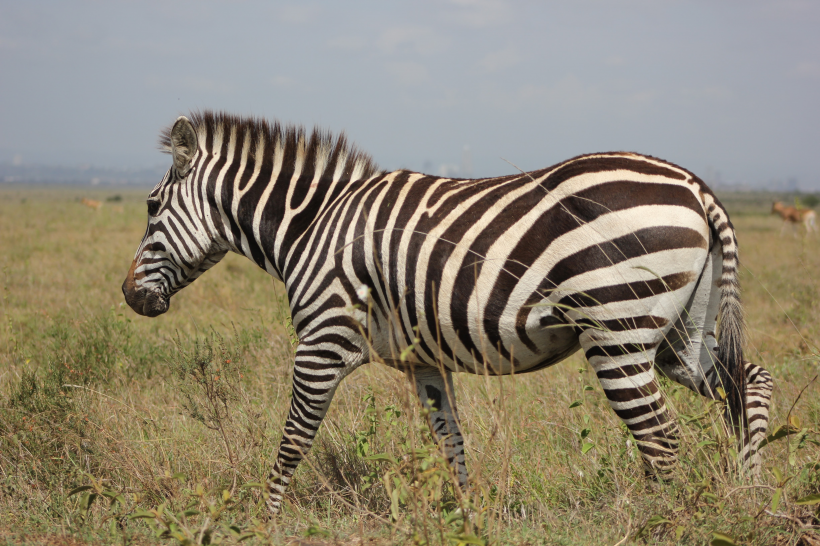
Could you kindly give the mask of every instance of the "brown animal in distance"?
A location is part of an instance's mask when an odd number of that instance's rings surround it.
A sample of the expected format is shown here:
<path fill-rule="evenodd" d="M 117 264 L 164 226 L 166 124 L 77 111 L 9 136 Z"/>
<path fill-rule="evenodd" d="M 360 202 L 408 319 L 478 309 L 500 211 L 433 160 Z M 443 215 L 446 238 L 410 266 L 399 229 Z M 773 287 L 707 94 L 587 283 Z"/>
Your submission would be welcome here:
<path fill-rule="evenodd" d="M 89 199 L 84 197 L 81 201 L 82 204 L 90 208 L 97 210 L 102 206 L 102 202 L 101 201 Z"/>
<path fill-rule="evenodd" d="M 802 222 L 806 230 L 806 234 L 816 233 L 818 229 L 816 225 L 816 214 L 814 210 L 810 209 L 802 209 L 792 206 L 786 206 L 783 202 L 779 201 L 772 204 L 771 214 L 779 214 L 784 221 L 781 231 L 782 236 L 787 226 L 791 223 L 793 235 L 797 237 L 798 224 Z"/>

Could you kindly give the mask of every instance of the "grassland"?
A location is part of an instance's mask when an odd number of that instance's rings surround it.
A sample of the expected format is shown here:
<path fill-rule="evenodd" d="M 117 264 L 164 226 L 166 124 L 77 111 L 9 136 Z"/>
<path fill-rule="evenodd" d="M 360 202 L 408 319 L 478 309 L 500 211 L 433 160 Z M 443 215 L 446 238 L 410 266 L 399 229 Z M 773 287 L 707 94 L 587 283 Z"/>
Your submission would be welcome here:
<path fill-rule="evenodd" d="M 312 452 L 298 471 L 280 519 L 267 521 L 258 484 L 270 469 L 289 403 L 292 342 L 283 289 L 247 260 L 233 255 L 173 299 L 170 311 L 156 320 L 137 316 L 124 305 L 120 286 L 145 227 L 144 192 L 120 191 L 121 201 L 107 201 L 113 190 L 0 187 L 0 543 L 63 544 L 247 543 L 256 544 L 760 544 L 820 544 L 818 504 L 796 504 L 796 500 L 820 493 L 820 386 L 818 375 L 820 323 L 820 240 L 779 237 L 780 220 L 769 215 L 770 195 L 725 196 L 740 237 L 744 296 L 750 333 L 749 356 L 770 370 L 775 380 L 772 426 L 791 433 L 764 447 L 764 483 L 755 488 L 733 471 L 730 443 L 720 425 L 720 408 L 671 383 L 663 386 L 684 430 L 680 467 L 668 484 L 645 480 L 633 446 L 580 354 L 538 374 L 498 379 L 455 377 L 472 485 L 467 497 L 458 496 L 402 374 L 380 365 L 365 366 L 342 383 Z M 105 201 L 99 211 L 81 205 L 81 196 Z"/>

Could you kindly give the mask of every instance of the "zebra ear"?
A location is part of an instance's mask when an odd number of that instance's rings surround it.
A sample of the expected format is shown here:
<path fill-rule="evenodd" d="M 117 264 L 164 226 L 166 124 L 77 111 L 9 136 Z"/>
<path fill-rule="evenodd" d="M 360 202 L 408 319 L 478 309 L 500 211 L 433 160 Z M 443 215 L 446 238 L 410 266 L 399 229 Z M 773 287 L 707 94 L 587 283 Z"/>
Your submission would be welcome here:
<path fill-rule="evenodd" d="M 190 121 L 184 116 L 179 116 L 171 130 L 170 136 L 171 150 L 174 165 L 179 172 L 184 176 L 190 169 L 190 164 L 193 157 L 196 152 L 198 145 L 196 133 Z"/>

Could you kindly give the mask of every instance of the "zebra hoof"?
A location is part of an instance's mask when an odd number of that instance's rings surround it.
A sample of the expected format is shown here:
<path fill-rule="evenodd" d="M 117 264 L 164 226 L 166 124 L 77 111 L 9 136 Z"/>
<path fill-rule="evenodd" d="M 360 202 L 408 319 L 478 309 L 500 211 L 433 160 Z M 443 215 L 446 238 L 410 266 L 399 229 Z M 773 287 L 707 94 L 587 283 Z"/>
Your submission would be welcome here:
<path fill-rule="evenodd" d="M 673 481 L 673 473 L 672 469 L 668 469 L 648 468 L 644 468 L 645 477 L 648 481 L 656 483 L 664 484 Z"/>

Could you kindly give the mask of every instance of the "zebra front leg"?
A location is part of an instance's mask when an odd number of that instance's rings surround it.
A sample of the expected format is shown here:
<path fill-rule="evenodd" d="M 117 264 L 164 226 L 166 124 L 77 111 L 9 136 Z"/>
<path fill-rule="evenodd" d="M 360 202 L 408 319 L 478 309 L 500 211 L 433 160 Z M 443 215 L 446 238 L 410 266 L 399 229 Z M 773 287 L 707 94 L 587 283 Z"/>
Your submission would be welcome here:
<path fill-rule="evenodd" d="M 280 511 L 283 495 L 298 465 L 310 449 L 338 385 L 349 371 L 340 356 L 327 349 L 318 352 L 314 347 L 307 348 L 302 343 L 297 350 L 293 375 L 292 398 L 289 412 L 285 425 L 274 467 L 266 482 L 268 497 L 266 502 L 271 514 L 276 515 Z"/>
<path fill-rule="evenodd" d="M 679 445 L 679 431 L 666 406 L 664 397 L 655 376 L 653 360 L 662 331 L 648 329 L 604 332 L 596 329 L 587 329 L 578 337 L 586 357 L 597 376 L 613 410 L 623 421 L 633 435 L 648 474 L 659 477 L 669 474 L 676 464 Z"/>
<path fill-rule="evenodd" d="M 442 446 L 445 456 L 456 475 L 459 487 L 464 491 L 467 485 L 467 472 L 464 453 L 464 443 L 458 420 L 457 411 L 455 405 L 455 395 L 453 387 L 452 374 L 449 370 L 442 372 L 434 367 L 415 367 L 413 373 L 417 394 L 424 408 L 428 410 L 428 421 L 436 442 Z"/>

